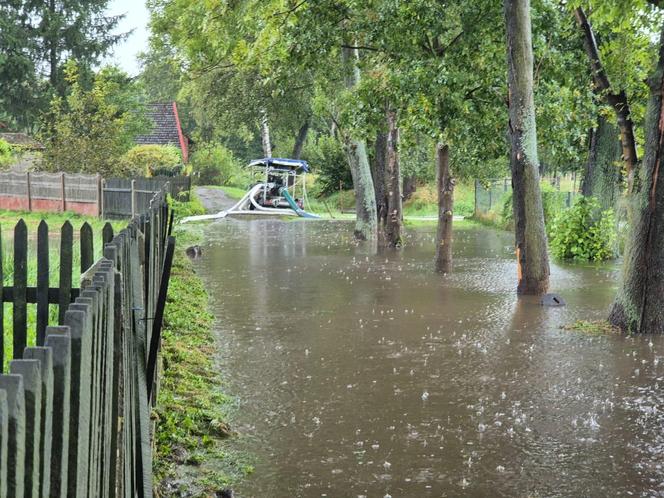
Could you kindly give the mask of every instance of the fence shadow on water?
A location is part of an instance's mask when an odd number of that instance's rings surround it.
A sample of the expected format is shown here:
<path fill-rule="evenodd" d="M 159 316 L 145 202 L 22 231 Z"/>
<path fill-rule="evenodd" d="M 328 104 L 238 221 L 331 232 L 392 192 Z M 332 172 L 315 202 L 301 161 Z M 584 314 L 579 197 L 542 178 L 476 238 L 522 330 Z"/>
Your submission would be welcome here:
<path fill-rule="evenodd" d="M 134 218 L 125 229 L 114 235 L 108 224 L 103 231 L 103 257 L 93 263 L 93 236 L 91 227 L 84 225 L 79 239 L 81 276 L 79 289 L 72 286 L 73 229 L 68 222 L 61 228 L 61 249 L 58 287 L 50 287 L 48 263 L 48 226 L 42 222 L 38 229 L 37 240 L 36 287 L 28 287 L 27 227 L 20 221 L 14 233 L 13 285 L 0 289 L 4 301 L 12 301 L 12 330 L 0 335 L 0 339 L 11 335 L 13 344 L 6 372 L 0 376 L 0 496 L 80 497 L 95 496 L 152 497 L 152 469 L 149 412 L 158 385 L 156 377 L 161 328 L 175 241 L 170 234 L 172 219 L 164 188 L 153 197 L 146 214 Z M 29 330 L 26 312 L 30 303 L 36 304 L 35 328 Z M 57 325 L 49 325 L 49 305 L 59 306 Z"/>

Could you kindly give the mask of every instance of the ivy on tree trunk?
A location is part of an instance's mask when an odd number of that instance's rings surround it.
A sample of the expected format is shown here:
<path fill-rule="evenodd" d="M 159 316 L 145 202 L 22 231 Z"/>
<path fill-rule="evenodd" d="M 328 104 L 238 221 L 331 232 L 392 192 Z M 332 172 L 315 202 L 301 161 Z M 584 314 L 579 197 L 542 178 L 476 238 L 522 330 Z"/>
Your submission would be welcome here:
<path fill-rule="evenodd" d="M 533 87 L 533 60 L 530 9 L 530 0 L 504 0 L 506 24 L 509 104 L 509 133 L 511 144 L 510 164 L 512 173 L 513 203 L 518 282 L 517 289 L 518 294 L 541 294 L 547 291 L 549 283 L 549 264 L 540 185 L 539 168 Z"/>

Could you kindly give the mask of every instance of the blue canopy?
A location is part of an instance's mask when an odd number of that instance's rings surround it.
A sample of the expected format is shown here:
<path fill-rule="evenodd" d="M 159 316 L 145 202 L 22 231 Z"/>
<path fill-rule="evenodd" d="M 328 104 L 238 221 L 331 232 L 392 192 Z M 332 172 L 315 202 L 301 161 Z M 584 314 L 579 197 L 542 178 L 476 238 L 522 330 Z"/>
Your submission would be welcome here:
<path fill-rule="evenodd" d="M 249 163 L 248 167 L 270 167 L 290 171 L 296 171 L 309 172 L 309 167 L 307 162 L 303 160 L 290 159 L 284 158 L 265 158 L 253 160 Z"/>

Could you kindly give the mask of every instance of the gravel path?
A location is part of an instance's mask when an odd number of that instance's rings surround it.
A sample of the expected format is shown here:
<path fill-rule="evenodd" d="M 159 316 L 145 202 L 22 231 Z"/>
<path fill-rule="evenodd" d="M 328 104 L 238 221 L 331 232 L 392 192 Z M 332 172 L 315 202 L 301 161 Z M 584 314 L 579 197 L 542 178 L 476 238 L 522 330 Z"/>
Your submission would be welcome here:
<path fill-rule="evenodd" d="M 230 208 L 236 201 L 232 199 L 221 189 L 204 187 L 196 187 L 195 192 L 203 205 L 209 213 L 215 213 Z"/>

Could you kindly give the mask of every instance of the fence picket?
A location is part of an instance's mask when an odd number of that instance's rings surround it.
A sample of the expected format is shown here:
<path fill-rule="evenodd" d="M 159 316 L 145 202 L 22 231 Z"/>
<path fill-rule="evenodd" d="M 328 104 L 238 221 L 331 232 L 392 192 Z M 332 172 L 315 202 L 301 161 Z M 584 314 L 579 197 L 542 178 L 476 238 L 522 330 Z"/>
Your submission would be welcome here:
<path fill-rule="evenodd" d="M 60 269 L 59 292 L 59 325 L 64 324 L 65 314 L 68 306 L 71 301 L 72 278 L 73 260 L 73 228 L 70 222 L 66 220 L 61 229 L 60 254 Z"/>
<path fill-rule="evenodd" d="M 13 293 L 13 358 L 16 359 L 22 358 L 23 351 L 27 344 L 27 254 L 28 250 L 27 233 L 27 227 L 23 219 L 20 219 L 15 227 L 14 234 L 14 256 Z"/>
<path fill-rule="evenodd" d="M 37 313 L 36 336 L 36 344 L 41 347 L 45 342 L 46 327 L 48 326 L 49 312 L 49 302 L 48 298 L 49 280 L 49 242 L 48 225 L 43 219 L 38 226 L 37 245 Z"/>
<path fill-rule="evenodd" d="M 80 267 L 81 274 L 85 273 L 93 264 L 94 256 L 93 232 L 91 227 L 87 221 L 81 226 L 80 233 Z"/>
<path fill-rule="evenodd" d="M 154 196 L 148 212 L 134 218 L 127 227 L 115 236 L 109 223 L 103 228 L 104 258 L 93 263 L 93 234 L 90 226 L 85 223 L 80 232 L 82 274 L 79 288 L 72 288 L 73 228 L 68 221 L 61 228 L 60 247 L 59 288 L 50 288 L 48 226 L 43 220 L 37 229 L 37 287 L 27 287 L 28 236 L 26 224 L 21 220 L 14 229 L 14 281 L 12 287 L 2 288 L 2 269 L 0 264 L 0 296 L 14 305 L 13 348 L 9 374 L 0 376 L 0 496 L 49 496 L 152 497 L 152 421 L 150 417 L 151 399 L 156 397 L 160 332 L 174 240 L 168 234 L 172 217 L 167 205 L 164 190 Z M 27 303 L 37 303 L 36 346 L 27 347 Z M 50 304 L 58 304 L 61 326 L 48 326 Z M 5 339 L 0 334 L 0 349 Z M 5 358 L 0 350 L 0 363 Z M 0 306 L 0 333 L 2 311 Z"/>
<path fill-rule="evenodd" d="M 1 228 L 0 226 L 0 375 L 3 371 L 4 367 L 4 288 L 3 281 L 4 283 L 3 266 L 3 248 Z"/>
<path fill-rule="evenodd" d="M 104 245 L 110 243 L 113 239 L 114 234 L 113 232 L 113 228 L 109 221 L 103 226 L 102 233 L 102 240 Z"/>

